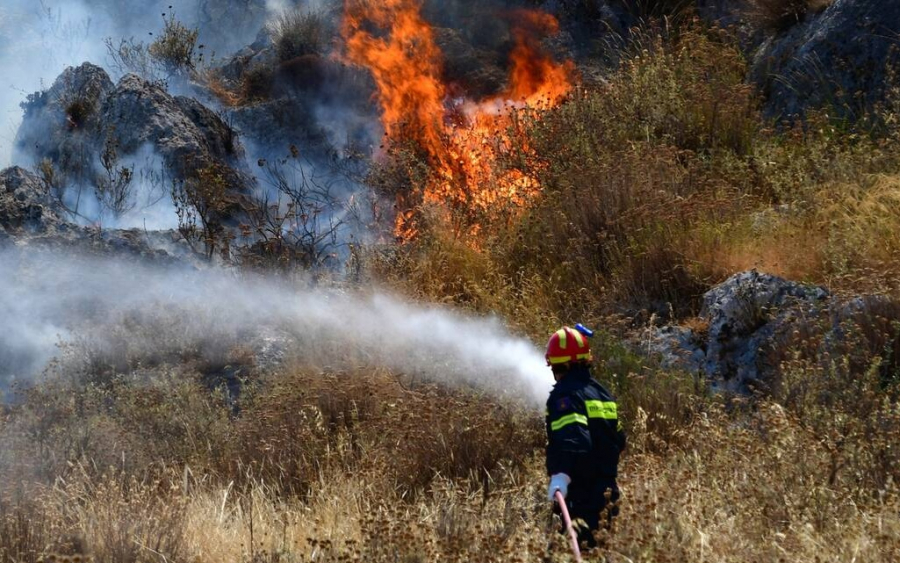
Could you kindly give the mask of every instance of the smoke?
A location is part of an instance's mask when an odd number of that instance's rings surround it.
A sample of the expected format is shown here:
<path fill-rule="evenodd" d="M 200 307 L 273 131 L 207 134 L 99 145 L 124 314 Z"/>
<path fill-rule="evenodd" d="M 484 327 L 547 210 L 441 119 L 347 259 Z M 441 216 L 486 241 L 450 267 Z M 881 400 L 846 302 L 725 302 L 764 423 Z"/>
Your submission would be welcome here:
<path fill-rule="evenodd" d="M 474 386 L 497 394 L 516 393 L 536 405 L 545 399 L 552 380 L 539 351 L 529 342 L 508 332 L 497 319 L 468 317 L 441 308 L 415 305 L 383 293 L 330 289 L 309 289 L 307 285 L 293 286 L 270 279 L 241 277 L 224 270 L 199 271 L 179 266 L 147 266 L 132 261 L 68 256 L 44 252 L 8 250 L 0 252 L 0 384 L 33 380 L 55 358 L 60 358 L 65 343 L 73 343 L 123 368 L 173 362 L 188 352 L 217 362 L 228 355 L 230 349 L 239 346 L 260 349 L 273 343 L 267 335 L 279 334 L 287 337 L 274 342 L 308 365 L 336 368 L 360 366 L 381 367 L 417 378 L 457 386 Z"/>
<path fill-rule="evenodd" d="M 29 94 L 47 87 L 67 66 L 76 66 L 87 60 L 109 69 L 105 39 L 133 38 L 137 41 L 150 43 L 163 25 L 163 14 L 175 14 L 185 25 L 199 27 L 199 39 L 210 56 L 226 56 L 253 41 L 269 14 L 265 0 L 167 0 L 152 2 L 132 0 L 4 0 L 0 5 L 0 68 L 4 69 L 0 83 L 0 169 L 12 164 L 12 151 L 22 112 L 19 106 Z"/>

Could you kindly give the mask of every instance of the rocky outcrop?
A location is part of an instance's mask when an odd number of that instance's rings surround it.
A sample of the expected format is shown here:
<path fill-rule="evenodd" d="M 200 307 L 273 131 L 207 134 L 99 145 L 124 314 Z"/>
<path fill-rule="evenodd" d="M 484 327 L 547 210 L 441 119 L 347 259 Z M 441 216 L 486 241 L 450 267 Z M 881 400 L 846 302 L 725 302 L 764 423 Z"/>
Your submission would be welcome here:
<path fill-rule="evenodd" d="M 253 140 L 252 162 L 258 158 L 285 154 L 290 146 L 295 146 L 312 159 L 329 158 L 348 144 L 356 147 L 373 145 L 379 138 L 372 130 L 372 124 L 377 122 L 377 112 L 371 102 L 374 85 L 367 74 L 332 57 L 311 53 L 284 60 L 280 59 L 268 31 L 263 30 L 254 43 L 238 52 L 217 69 L 217 79 L 222 90 L 239 99 L 240 103 L 228 111 L 228 119 L 244 136 Z"/>
<path fill-rule="evenodd" d="M 801 22 L 789 29 L 767 37 L 756 51 L 752 61 L 751 78 L 762 87 L 766 98 L 765 111 L 771 117 L 791 118 L 804 115 L 807 109 L 826 106 L 831 111 L 842 112 L 857 111 L 863 106 L 870 107 L 884 97 L 889 86 L 888 76 L 900 61 L 900 51 L 896 47 L 896 38 L 900 32 L 900 0 L 836 0 L 824 12 L 809 15 Z"/>
<path fill-rule="evenodd" d="M 94 65 L 86 63 L 76 68 L 68 68 L 47 91 L 32 95 L 24 106 L 25 115 L 16 140 L 18 162 L 50 162 L 64 181 L 94 185 L 97 177 L 102 176 L 101 157 L 114 152 L 115 159 L 126 158 L 149 146 L 167 168 L 164 172 L 182 180 L 201 168 L 213 167 L 227 179 L 229 189 L 239 194 L 248 193 L 251 184 L 243 158 L 243 152 L 235 131 L 210 110 L 192 98 L 172 96 L 159 84 L 145 80 L 135 75 L 128 75 L 114 86 L 105 71 Z"/>
<path fill-rule="evenodd" d="M 213 112 L 192 98 L 171 96 L 160 86 L 133 75 L 126 75 L 105 99 L 101 107 L 100 128 L 98 132 L 98 147 L 113 143 L 125 154 L 133 154 L 146 145 L 153 146 L 169 167 L 181 176 L 186 176 L 197 168 L 217 166 L 229 173 L 235 189 L 240 190 L 243 164 L 241 146 L 234 131 Z"/>
<path fill-rule="evenodd" d="M 96 65 L 86 63 L 77 68 L 67 68 L 56 80 L 48 90 L 32 94 L 22 106 L 24 110 L 23 122 L 18 131 L 15 143 L 14 161 L 23 164 L 34 164 L 46 159 L 72 179 L 79 182 L 89 179 L 94 173 L 96 157 L 94 147 L 96 134 L 103 129 L 100 117 L 101 106 L 114 85 L 105 71 Z"/>
<path fill-rule="evenodd" d="M 649 351 L 661 358 L 663 366 L 704 374 L 728 389 L 741 390 L 754 383 L 764 382 L 779 368 L 778 363 L 783 356 L 779 352 L 794 344 L 793 335 L 797 327 L 816 323 L 833 312 L 837 313 L 827 325 L 837 327 L 850 313 L 840 313 L 842 305 L 823 288 L 801 284 L 755 271 L 735 275 L 705 294 L 699 319 L 693 328 L 673 326 L 652 329 L 647 337 Z"/>
<path fill-rule="evenodd" d="M 742 383 L 751 380 L 759 379 L 761 375 L 778 366 L 767 365 L 765 352 L 772 346 L 777 345 L 777 340 L 784 327 L 800 316 L 811 316 L 821 309 L 830 295 L 822 288 L 799 284 L 770 275 L 752 271 L 738 274 L 705 294 L 700 316 L 708 323 L 705 352 L 705 371 L 714 376 Z"/>
<path fill-rule="evenodd" d="M 323 155 L 328 153 L 330 146 L 326 132 L 318 125 L 314 107 L 306 100 L 298 100 L 287 98 L 281 98 L 274 100 L 250 105 L 232 110 L 230 115 L 234 124 L 244 133 L 251 136 L 263 155 L 274 153 L 279 155 L 286 154 L 291 145 L 302 147 L 305 154 Z"/>

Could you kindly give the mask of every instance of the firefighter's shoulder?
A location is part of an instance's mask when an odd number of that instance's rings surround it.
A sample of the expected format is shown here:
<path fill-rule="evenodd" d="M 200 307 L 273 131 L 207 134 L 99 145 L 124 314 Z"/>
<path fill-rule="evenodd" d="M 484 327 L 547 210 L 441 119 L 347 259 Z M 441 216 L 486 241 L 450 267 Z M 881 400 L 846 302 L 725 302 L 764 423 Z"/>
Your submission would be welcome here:
<path fill-rule="evenodd" d="M 547 401 L 547 412 L 562 414 L 579 410 L 583 410 L 584 399 L 580 388 L 574 387 L 563 380 L 555 385 Z"/>
<path fill-rule="evenodd" d="M 592 379 L 589 384 L 589 388 L 591 389 L 592 393 L 597 395 L 601 398 L 608 401 L 615 401 L 615 398 L 611 392 L 604 386 L 599 382 Z"/>

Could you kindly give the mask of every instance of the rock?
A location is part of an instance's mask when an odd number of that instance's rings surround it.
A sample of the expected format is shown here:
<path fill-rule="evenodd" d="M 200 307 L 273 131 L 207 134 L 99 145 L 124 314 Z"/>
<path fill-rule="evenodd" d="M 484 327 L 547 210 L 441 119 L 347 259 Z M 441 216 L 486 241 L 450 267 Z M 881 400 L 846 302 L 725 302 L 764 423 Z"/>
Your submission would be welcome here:
<path fill-rule="evenodd" d="M 255 43 L 240 51 L 215 72 L 221 88 L 242 101 L 228 111 L 228 119 L 245 137 L 253 139 L 253 161 L 260 157 L 273 158 L 286 154 L 291 145 L 298 146 L 303 154 L 316 158 L 329 158 L 348 144 L 355 148 L 368 147 L 379 141 L 379 134 L 373 132 L 378 121 L 377 107 L 372 104 L 374 82 L 366 71 L 329 56 L 308 54 L 281 61 L 278 57 L 268 32 L 262 32 Z"/>
<path fill-rule="evenodd" d="M 233 89 L 238 85 L 246 73 L 256 71 L 260 69 L 272 69 L 278 64 L 278 57 L 273 46 L 270 31 L 266 28 L 262 28 L 258 34 L 254 43 L 240 50 L 236 53 L 218 69 L 218 77 L 224 81 Z"/>
<path fill-rule="evenodd" d="M 324 151 L 328 144 L 327 135 L 317 124 L 314 107 L 302 99 L 281 98 L 277 100 L 246 106 L 232 110 L 229 114 L 234 124 L 244 134 L 252 137 L 264 155 L 274 150 L 278 154 L 286 154 L 291 144 L 316 151 Z"/>
<path fill-rule="evenodd" d="M 56 233 L 63 222 L 63 209 L 49 194 L 39 178 L 19 167 L 12 167 L 0 172 L 0 224 L 7 236 Z"/>
<path fill-rule="evenodd" d="M 86 63 L 76 68 L 68 67 L 47 91 L 32 94 L 22 106 L 25 113 L 15 140 L 14 161 L 24 163 L 37 163 L 47 158 L 72 179 L 79 182 L 92 178 L 94 167 L 94 138 L 101 127 L 100 108 L 105 98 L 114 87 L 106 72 L 96 65 Z"/>
<path fill-rule="evenodd" d="M 114 86 L 104 70 L 88 62 L 79 67 L 66 69 L 49 90 L 33 95 L 24 106 L 25 116 L 16 138 L 17 156 L 21 162 L 50 162 L 61 183 L 94 187 L 106 173 L 101 166 L 101 156 L 113 149 L 116 161 L 129 159 L 150 147 L 166 170 L 154 171 L 183 181 L 200 169 L 215 167 L 218 174 L 225 178 L 227 188 L 235 198 L 251 193 L 252 181 L 243 159 L 243 150 L 233 129 L 213 112 L 192 98 L 171 96 L 161 85 L 130 74 Z"/>
<path fill-rule="evenodd" d="M 203 260 L 194 254 L 176 231 L 157 231 L 106 229 L 92 226 L 82 227 L 68 221 L 66 211 L 48 191 L 45 185 L 38 177 L 19 167 L 13 167 L 0 171 L 0 246 L 15 245 L 36 252 L 47 250 L 60 250 L 99 255 L 113 255 L 117 257 L 164 264 L 177 263 L 200 264 Z"/>
<path fill-rule="evenodd" d="M 90 129 L 96 126 L 99 106 L 114 86 L 107 73 L 100 67 L 87 62 L 78 67 L 67 67 L 48 90 L 34 94 L 23 104 L 25 122 L 32 121 L 33 127 L 24 127 L 19 133 L 22 144 L 28 146 L 28 140 L 40 145 L 42 139 L 29 137 L 32 134 L 40 134 L 42 129 Z"/>
<path fill-rule="evenodd" d="M 741 386 L 758 379 L 777 366 L 767 365 L 768 350 L 778 346 L 777 338 L 783 333 L 782 328 L 798 315 L 814 314 L 827 306 L 828 292 L 820 287 L 807 286 L 755 271 L 739 273 L 705 294 L 700 316 L 709 323 L 706 347 L 706 373 Z"/>
<path fill-rule="evenodd" d="M 766 38 L 753 57 L 750 78 L 761 86 L 766 97 L 765 112 L 769 117 L 784 117 L 803 116 L 808 109 L 826 106 L 835 112 L 858 111 L 860 102 L 868 107 L 883 99 L 890 85 L 888 74 L 900 60 L 900 50 L 896 49 L 896 38 L 900 32 L 900 0 L 837 0 L 821 13 L 807 16 L 805 20 L 789 29 Z"/>
<path fill-rule="evenodd" d="M 649 351 L 661 359 L 663 367 L 672 367 L 696 373 L 703 373 L 733 390 L 747 389 L 748 384 L 766 380 L 778 366 L 771 360 L 780 356 L 772 353 L 789 345 L 793 327 L 809 318 L 818 316 L 828 311 L 832 303 L 829 293 L 823 288 L 801 284 L 755 271 L 736 274 L 704 295 L 700 318 L 706 328 L 702 333 L 685 327 L 662 327 L 651 332 Z"/>
<path fill-rule="evenodd" d="M 675 369 L 692 373 L 704 373 L 706 366 L 705 344 L 700 336 L 690 328 L 677 326 L 651 327 L 648 336 L 648 352 L 661 360 L 661 367 L 668 369 Z"/>
<path fill-rule="evenodd" d="M 180 7 L 189 21 L 200 28 L 200 40 L 205 46 L 207 54 L 226 54 L 232 52 L 239 45 L 251 39 L 265 23 L 270 14 L 270 2 L 265 0 L 206 0 L 196 3 L 195 14 L 191 13 L 188 7 Z M 129 5 L 128 10 L 134 9 Z"/>
<path fill-rule="evenodd" d="M 198 168 L 216 165 L 227 171 L 234 191 L 245 191 L 248 186 L 241 184 L 243 169 L 243 150 L 234 131 L 213 112 L 191 98 L 170 96 L 160 85 L 152 83 L 132 74 L 124 77 L 103 103 L 99 147 L 112 142 L 125 154 L 133 154 L 146 145 L 153 146 L 170 169 L 185 177 Z"/>

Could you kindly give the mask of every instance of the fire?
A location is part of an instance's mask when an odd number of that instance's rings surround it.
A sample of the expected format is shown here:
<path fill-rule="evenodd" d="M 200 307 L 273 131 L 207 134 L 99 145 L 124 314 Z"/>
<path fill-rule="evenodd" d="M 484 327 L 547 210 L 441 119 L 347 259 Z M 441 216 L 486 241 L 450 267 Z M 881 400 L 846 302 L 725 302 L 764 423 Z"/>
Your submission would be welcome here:
<path fill-rule="evenodd" d="M 569 60 L 563 64 L 557 63 L 543 51 L 539 38 L 555 35 L 559 30 L 558 22 L 552 15 L 541 12 L 525 10 L 518 10 L 514 15 L 516 21 L 513 30 L 516 44 L 510 56 L 512 65 L 508 88 L 504 97 L 514 101 L 520 101 L 531 107 L 546 107 L 554 105 L 572 90 L 571 78 L 574 73 L 574 66 Z"/>
<path fill-rule="evenodd" d="M 503 204 L 522 207 L 541 191 L 538 181 L 517 170 L 497 172 L 496 161 L 509 144 L 508 131 L 512 123 L 511 111 L 525 108 L 546 109 L 555 105 L 571 91 L 574 68 L 571 62 L 558 63 L 543 51 L 540 39 L 558 32 L 558 21 L 549 14 L 521 9 L 510 14 L 515 45 L 510 54 L 510 73 L 506 90 L 496 98 L 480 101 L 451 99 L 442 78 L 442 54 L 435 41 L 433 29 L 421 16 L 421 0 L 346 0 L 342 32 L 346 46 L 346 57 L 352 63 L 367 68 L 375 79 L 385 133 L 390 142 L 411 141 L 426 153 L 432 173 L 418 195 L 421 202 L 445 205 L 464 214 L 486 216 Z M 403 240 L 416 236 L 415 209 L 399 213 L 395 232 Z M 468 234 L 477 233 L 480 227 L 476 220 L 459 227 Z M 401 201 L 400 208 L 411 207 L 408 202 Z"/>
<path fill-rule="evenodd" d="M 441 80 L 441 53 L 435 42 L 432 28 L 421 18 L 418 0 L 346 0 L 342 30 L 349 60 L 358 65 L 366 67 L 372 74 L 378 87 L 384 128 L 388 137 L 394 139 L 416 139 L 430 152 L 437 151 L 441 144 L 441 117 L 444 113 L 445 87 Z M 373 27 L 389 32 L 379 37 L 368 30 Z"/>

